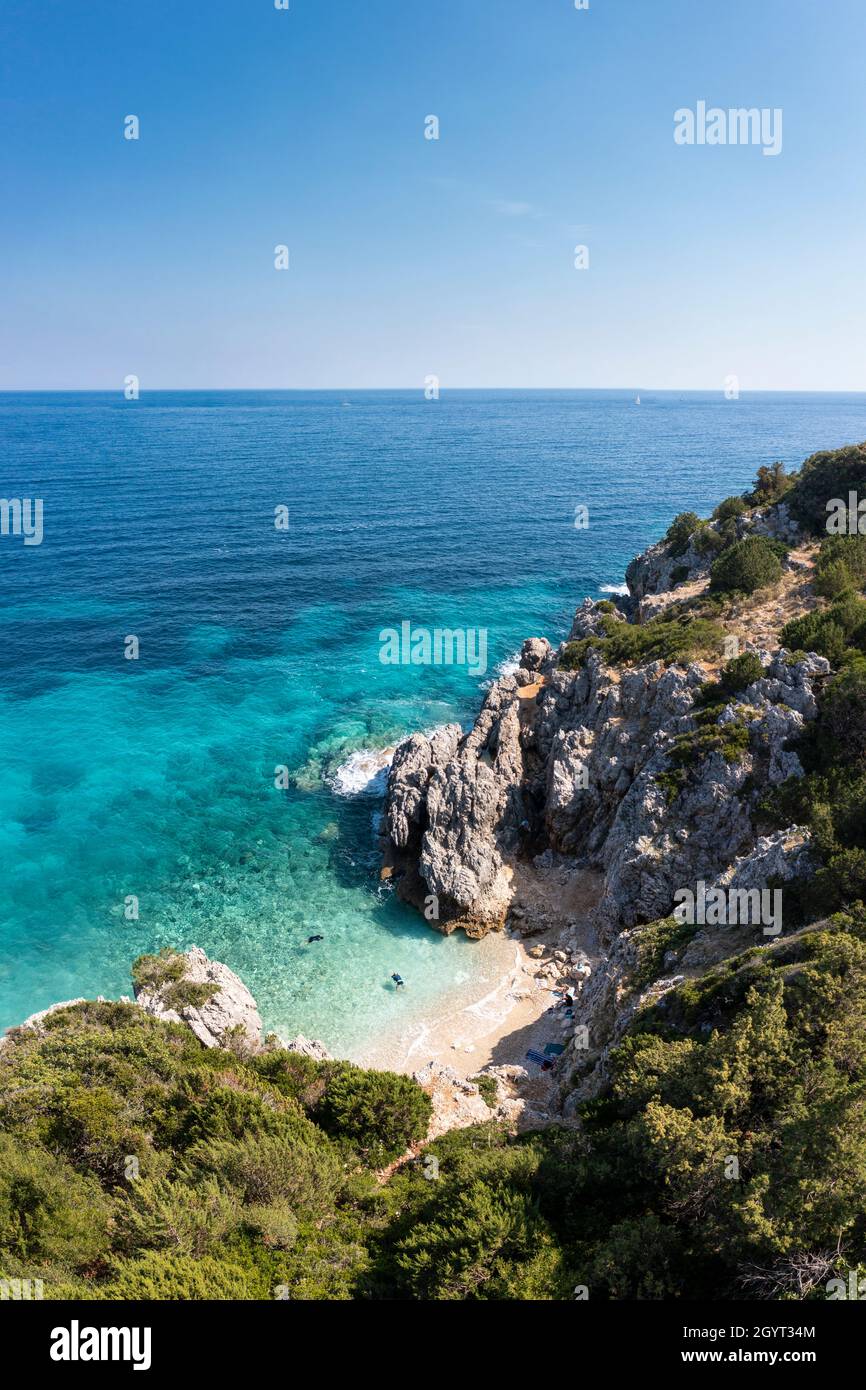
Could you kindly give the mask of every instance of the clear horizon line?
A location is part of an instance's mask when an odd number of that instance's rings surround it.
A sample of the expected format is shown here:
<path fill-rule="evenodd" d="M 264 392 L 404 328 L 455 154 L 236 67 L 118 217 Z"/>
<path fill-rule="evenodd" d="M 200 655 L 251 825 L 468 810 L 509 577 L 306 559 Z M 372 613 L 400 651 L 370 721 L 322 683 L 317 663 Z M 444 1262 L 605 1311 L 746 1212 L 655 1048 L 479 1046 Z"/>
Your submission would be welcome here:
<path fill-rule="evenodd" d="M 139 397 L 149 394 L 168 393 L 246 392 L 251 393 L 403 393 L 416 392 L 422 396 L 426 389 L 423 385 L 401 386 L 225 386 L 152 386 L 139 388 Z M 439 386 L 439 396 L 464 392 L 571 392 L 575 393 L 614 392 L 657 394 L 716 394 L 725 397 L 725 390 L 717 385 L 696 387 L 654 386 L 525 386 L 515 385 L 493 386 Z M 124 387 L 113 384 L 109 386 L 0 386 L 0 394 L 111 394 L 124 395 Z M 866 395 L 866 387 L 779 387 L 740 388 L 738 397 L 772 394 Z M 728 403 L 735 404 L 737 398 L 732 398 Z"/>

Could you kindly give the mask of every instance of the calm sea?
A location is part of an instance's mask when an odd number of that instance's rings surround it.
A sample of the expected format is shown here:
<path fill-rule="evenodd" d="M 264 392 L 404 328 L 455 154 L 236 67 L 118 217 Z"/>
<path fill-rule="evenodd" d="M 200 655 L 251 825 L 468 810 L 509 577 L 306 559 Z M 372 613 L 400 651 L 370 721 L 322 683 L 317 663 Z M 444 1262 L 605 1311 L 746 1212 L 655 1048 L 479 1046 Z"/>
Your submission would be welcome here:
<path fill-rule="evenodd" d="M 386 748 L 407 731 L 471 717 L 491 676 L 529 634 L 561 639 L 580 600 L 621 583 L 628 558 L 657 538 L 680 509 L 703 511 L 749 483 L 759 465 L 781 459 L 795 467 L 811 452 L 866 438 L 866 396 L 661 394 L 625 392 L 466 392 L 427 402 L 420 392 L 148 393 L 131 403 L 119 393 L 0 394 L 1 495 L 44 499 L 44 538 L 39 546 L 0 536 L 0 1027 L 63 998 L 128 993 L 130 963 L 141 952 L 196 943 L 243 975 L 271 1028 L 323 1038 L 336 1052 L 362 1052 L 396 1017 L 420 1019 L 483 965 L 474 943 L 439 937 L 379 884 L 375 836 L 379 784 L 365 785 L 361 754 Z M 482 676 L 454 666 L 387 666 L 379 661 L 379 632 L 409 619 L 415 626 L 487 629 L 489 670 Z M 575 506 L 589 507 L 589 528 L 574 529 Z M 395 996 L 388 979 L 396 969 L 411 987 Z M 273 525 L 277 507 L 288 507 L 288 530 Z M 138 660 L 123 656 L 130 636 L 138 638 Z M 290 786 L 274 786 L 278 767 L 289 769 Z"/>

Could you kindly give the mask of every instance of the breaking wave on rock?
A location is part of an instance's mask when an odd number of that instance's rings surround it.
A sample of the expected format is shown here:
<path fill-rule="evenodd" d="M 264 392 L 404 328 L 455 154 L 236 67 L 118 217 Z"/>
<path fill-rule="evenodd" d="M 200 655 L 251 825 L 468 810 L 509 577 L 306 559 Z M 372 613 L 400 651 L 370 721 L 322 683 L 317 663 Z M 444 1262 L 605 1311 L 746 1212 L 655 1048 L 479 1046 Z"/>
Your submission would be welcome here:
<path fill-rule="evenodd" d="M 327 783 L 337 795 L 348 797 L 363 795 L 380 797 L 385 795 L 388 773 L 395 750 L 394 746 L 384 749 L 360 749 L 354 752 L 325 778 Z"/>

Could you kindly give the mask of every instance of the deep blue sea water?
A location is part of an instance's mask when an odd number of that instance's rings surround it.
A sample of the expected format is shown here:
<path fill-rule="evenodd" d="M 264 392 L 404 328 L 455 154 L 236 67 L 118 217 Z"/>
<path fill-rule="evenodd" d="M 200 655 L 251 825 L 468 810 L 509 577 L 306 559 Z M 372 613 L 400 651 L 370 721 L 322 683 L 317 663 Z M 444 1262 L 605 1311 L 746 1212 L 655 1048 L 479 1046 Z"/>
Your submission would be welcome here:
<path fill-rule="evenodd" d="M 760 464 L 780 459 L 795 467 L 811 452 L 866 438 L 866 395 L 698 395 L 619 392 L 466 392 L 427 402 L 421 392 L 151 392 L 130 403 L 120 393 L 0 394 L 1 495 L 44 499 L 44 540 L 38 547 L 0 536 L 0 1027 L 62 998 L 128 993 L 130 963 L 140 952 L 195 943 L 236 969 L 252 988 L 269 1027 L 323 1038 L 336 1052 L 361 1054 L 400 1017 L 422 1017 L 485 965 L 476 944 L 435 934 L 378 882 L 375 794 L 341 795 L 334 777 L 360 749 L 383 749 L 411 729 L 472 717 L 484 682 L 458 667 L 385 666 L 379 660 L 379 631 L 409 618 L 415 625 L 487 628 L 491 676 L 529 634 L 561 639 L 581 598 L 621 582 L 629 557 L 659 537 L 678 510 L 708 512 L 719 499 L 748 485 Z M 124 639 L 133 633 L 141 642 L 138 661 L 124 659 Z M 576 505 L 589 507 L 589 529 L 574 529 Z M 400 996 L 388 984 L 394 969 L 411 984 Z M 123 916 L 128 894 L 139 898 L 138 921 Z M 289 530 L 273 526 L 278 505 L 289 507 Z M 287 790 L 273 785 L 280 764 L 293 773 Z"/>

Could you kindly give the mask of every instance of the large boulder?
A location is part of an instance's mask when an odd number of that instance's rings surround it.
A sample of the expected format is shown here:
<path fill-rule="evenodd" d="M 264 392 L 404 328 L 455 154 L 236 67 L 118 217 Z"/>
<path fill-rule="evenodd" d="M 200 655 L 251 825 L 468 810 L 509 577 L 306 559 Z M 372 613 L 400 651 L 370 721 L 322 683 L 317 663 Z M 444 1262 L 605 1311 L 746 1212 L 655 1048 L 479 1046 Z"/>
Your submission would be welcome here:
<path fill-rule="evenodd" d="M 144 958 L 149 968 L 139 972 L 134 982 L 136 1001 L 146 1012 L 165 1021 L 185 1023 L 204 1045 L 210 1047 L 224 1046 L 237 1041 L 254 1050 L 261 1045 L 262 1021 L 254 998 L 241 979 L 224 964 L 210 960 L 201 948 L 194 946 L 184 953 Z"/>

